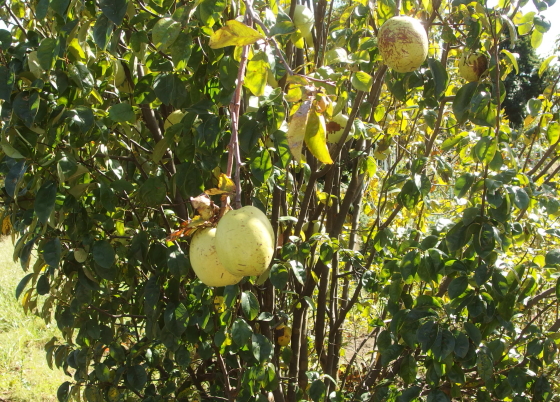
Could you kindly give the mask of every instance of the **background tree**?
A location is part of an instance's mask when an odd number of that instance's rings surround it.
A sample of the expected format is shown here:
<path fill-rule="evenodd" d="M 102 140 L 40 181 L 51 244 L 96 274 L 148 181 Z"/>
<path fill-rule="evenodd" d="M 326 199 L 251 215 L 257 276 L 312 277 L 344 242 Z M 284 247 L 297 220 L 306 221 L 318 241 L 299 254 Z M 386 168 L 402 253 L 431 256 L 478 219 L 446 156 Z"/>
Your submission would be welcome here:
<path fill-rule="evenodd" d="M 85 0 L 10 0 L 0 12 L 9 29 L 0 31 L 1 162 L 3 215 L 13 226 L 14 255 L 26 273 L 15 292 L 26 309 L 56 323 L 62 335 L 46 344 L 47 361 L 70 375 L 58 392 L 58 399 L 106 400 L 357 401 L 551 400 L 558 394 L 558 320 L 559 212 L 557 146 L 560 141 L 558 79 L 532 100 L 521 130 L 512 130 L 504 118 L 505 78 L 520 71 L 518 60 L 499 44 L 518 33 L 542 40 L 538 15 L 526 14 L 508 0 L 491 9 L 482 2 L 415 1 L 311 2 L 308 12 L 297 4 L 259 1 Z M 216 288 L 205 286 L 193 275 L 188 256 L 190 236 L 196 227 L 214 225 L 220 216 L 189 203 L 203 191 L 225 212 L 229 195 L 233 207 L 251 204 L 266 212 L 277 236 L 277 250 L 269 270 L 259 277 L 244 278 L 238 285 Z M 427 61 L 415 71 L 400 74 L 384 66 L 376 42 L 380 25 L 398 13 L 422 20 L 431 42 Z M 488 54 L 490 71 L 469 84 L 456 73 L 461 48 Z M 544 10 L 552 1 L 536 3 Z"/>
<path fill-rule="evenodd" d="M 503 105 L 506 115 L 511 123 L 516 127 L 521 127 L 527 114 L 527 103 L 530 99 L 537 98 L 541 95 L 546 86 L 546 77 L 539 75 L 539 68 L 543 60 L 537 56 L 535 49 L 531 45 L 531 37 L 527 35 L 519 37 L 512 49 L 507 40 L 505 48 L 519 55 L 517 60 L 519 68 L 519 74 L 511 74 L 503 81 L 507 92 Z"/>

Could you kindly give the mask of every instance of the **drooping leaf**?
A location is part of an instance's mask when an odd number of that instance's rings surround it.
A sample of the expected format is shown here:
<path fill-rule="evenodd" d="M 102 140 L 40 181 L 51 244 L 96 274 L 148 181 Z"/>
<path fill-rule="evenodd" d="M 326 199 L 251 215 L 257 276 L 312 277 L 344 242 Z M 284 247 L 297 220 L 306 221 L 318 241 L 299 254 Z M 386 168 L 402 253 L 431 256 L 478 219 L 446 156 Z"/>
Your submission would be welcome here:
<path fill-rule="evenodd" d="M 314 106 L 309 113 L 305 133 L 305 142 L 309 150 L 321 163 L 332 164 L 333 162 L 327 146 L 327 137 L 325 120 L 322 114 L 317 113 L 316 109 Z"/>
<path fill-rule="evenodd" d="M 305 100 L 296 112 L 291 118 L 286 135 L 287 140 L 290 151 L 295 161 L 300 162 L 302 158 L 302 152 L 303 142 L 305 138 L 307 123 L 311 108 L 311 100 Z"/>
<path fill-rule="evenodd" d="M 260 306 L 258 301 L 256 297 L 251 291 L 246 291 L 241 294 L 241 306 L 244 314 L 246 318 L 250 321 L 254 320 L 258 315 L 260 310 Z"/>
<path fill-rule="evenodd" d="M 127 0 L 100 0 L 99 5 L 104 15 L 117 26 L 121 25 L 127 10 Z"/>
<path fill-rule="evenodd" d="M 55 183 L 51 181 L 46 181 L 41 187 L 37 193 L 37 197 L 34 204 L 34 209 L 37 216 L 40 222 L 44 224 L 47 222 L 51 214 L 54 209 L 56 198 L 57 188 Z"/>

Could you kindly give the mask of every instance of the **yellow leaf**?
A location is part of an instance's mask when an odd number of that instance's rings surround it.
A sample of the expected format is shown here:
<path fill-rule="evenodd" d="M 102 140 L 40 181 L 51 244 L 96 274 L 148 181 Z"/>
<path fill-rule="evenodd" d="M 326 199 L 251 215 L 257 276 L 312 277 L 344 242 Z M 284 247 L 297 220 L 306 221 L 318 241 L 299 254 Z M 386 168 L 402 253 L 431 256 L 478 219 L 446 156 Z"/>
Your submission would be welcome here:
<path fill-rule="evenodd" d="M 86 60 L 86 55 L 84 51 L 80 45 L 78 40 L 79 39 L 75 38 L 70 42 L 68 50 L 78 61 L 82 61 Z"/>
<path fill-rule="evenodd" d="M 231 20 L 226 22 L 225 26 L 219 29 L 211 35 L 209 45 L 212 49 L 216 49 L 231 46 L 243 46 L 252 44 L 260 39 L 264 39 L 264 37 L 252 28 L 236 20 Z"/>
<path fill-rule="evenodd" d="M 235 193 L 235 184 L 226 174 L 222 173 L 221 172 L 218 178 L 218 188 L 223 191 L 231 193 Z"/>
<path fill-rule="evenodd" d="M 256 56 L 252 59 L 254 60 L 249 61 L 247 67 L 247 72 L 245 78 L 244 85 L 256 96 L 260 96 L 264 95 L 265 90 L 268 76 L 269 66 L 268 61 L 264 60 L 262 56 L 267 57 L 263 53 Z"/>
<path fill-rule="evenodd" d="M 288 126 L 288 130 L 286 134 L 288 145 L 293 156 L 296 161 L 300 162 L 302 158 L 302 150 L 303 142 L 305 138 L 307 122 L 311 106 L 311 100 L 305 100 L 292 117 Z"/>
<path fill-rule="evenodd" d="M 326 126 L 324 118 L 322 114 L 317 114 L 315 106 L 309 114 L 305 134 L 305 141 L 310 152 L 320 161 L 327 164 L 332 164 L 333 162 L 327 146 L 326 135 Z"/>

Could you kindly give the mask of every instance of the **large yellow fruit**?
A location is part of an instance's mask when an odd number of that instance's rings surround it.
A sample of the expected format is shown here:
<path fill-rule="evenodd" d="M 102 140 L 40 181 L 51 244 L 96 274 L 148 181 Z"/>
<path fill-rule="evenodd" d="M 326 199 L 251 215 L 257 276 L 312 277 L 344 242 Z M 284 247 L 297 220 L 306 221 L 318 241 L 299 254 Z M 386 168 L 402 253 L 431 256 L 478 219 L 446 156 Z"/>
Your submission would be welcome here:
<path fill-rule="evenodd" d="M 254 276 L 262 274 L 268 267 L 272 259 L 275 248 L 275 238 L 273 229 L 265 214 L 255 207 L 251 206 L 246 206 L 237 210 L 230 211 L 221 218 L 218 224 L 216 234 L 216 248 L 219 260 L 227 271 L 234 275 L 241 276 Z"/>
<path fill-rule="evenodd" d="M 405 16 L 398 16 L 391 18 L 384 23 L 380 29 L 378 35 L 378 48 L 386 65 L 398 72 L 404 73 L 413 71 L 422 65 L 427 56 L 428 50 L 428 39 L 426 31 L 421 22 L 411 17 Z"/>
<path fill-rule="evenodd" d="M 327 132 L 327 143 L 338 143 L 341 137 L 348 122 L 349 117 L 340 113 L 335 116 L 328 122 L 326 126 Z M 354 132 L 354 128 L 353 125 L 346 140 L 347 141 L 350 139 Z"/>
<path fill-rule="evenodd" d="M 483 73 L 487 70 L 488 66 L 488 60 L 486 56 L 482 53 L 478 52 L 470 53 L 464 51 L 459 62 L 459 75 L 469 82 L 478 81 Z"/>
<path fill-rule="evenodd" d="M 192 267 L 199 279 L 208 286 L 224 286 L 236 284 L 241 281 L 242 276 L 236 276 L 227 271 L 219 261 L 215 246 L 216 228 L 207 228 L 202 230 L 198 230 L 193 237 L 191 242 L 189 256 Z"/>

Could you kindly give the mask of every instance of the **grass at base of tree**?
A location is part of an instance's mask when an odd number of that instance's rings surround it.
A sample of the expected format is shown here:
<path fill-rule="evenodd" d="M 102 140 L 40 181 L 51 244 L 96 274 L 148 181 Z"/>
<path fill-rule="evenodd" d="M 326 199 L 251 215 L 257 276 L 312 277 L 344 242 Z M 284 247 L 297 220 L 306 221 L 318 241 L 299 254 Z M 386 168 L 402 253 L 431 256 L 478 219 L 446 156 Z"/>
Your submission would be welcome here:
<path fill-rule="evenodd" d="M 10 238 L 0 237 L 0 401 L 19 402 L 44 402 L 57 401 L 56 394 L 58 386 L 69 378 L 60 370 L 56 369 L 52 370 L 48 367 L 43 346 L 48 340 L 57 335 L 57 329 L 55 324 L 46 325 L 43 320 L 31 314 L 25 314 L 19 300 L 15 300 L 15 288 L 24 274 L 19 265 L 14 263 L 12 258 L 13 246 Z"/>

